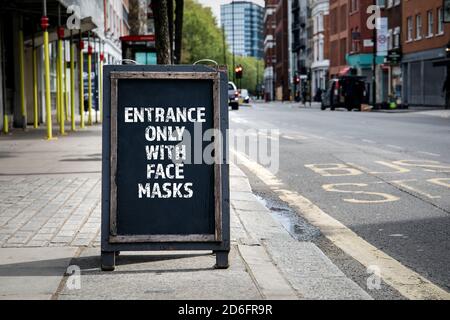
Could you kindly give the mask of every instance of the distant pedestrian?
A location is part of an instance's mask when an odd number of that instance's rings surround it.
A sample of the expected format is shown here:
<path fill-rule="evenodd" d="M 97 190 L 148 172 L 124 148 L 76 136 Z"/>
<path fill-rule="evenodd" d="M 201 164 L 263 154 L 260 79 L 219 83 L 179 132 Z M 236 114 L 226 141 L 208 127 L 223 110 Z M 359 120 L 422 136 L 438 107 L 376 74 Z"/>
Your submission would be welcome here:
<path fill-rule="evenodd" d="M 446 109 L 450 109 L 450 74 L 448 71 L 447 74 L 445 82 L 444 80 L 443 90 L 442 88 L 445 98 L 445 107 Z"/>
<path fill-rule="evenodd" d="M 322 97 L 323 91 L 320 87 L 316 90 L 316 94 L 314 100 L 316 102 L 322 102 Z"/>
<path fill-rule="evenodd" d="M 305 107 L 306 107 L 306 104 L 308 96 L 306 90 L 303 90 L 302 93 L 302 102 Z"/>

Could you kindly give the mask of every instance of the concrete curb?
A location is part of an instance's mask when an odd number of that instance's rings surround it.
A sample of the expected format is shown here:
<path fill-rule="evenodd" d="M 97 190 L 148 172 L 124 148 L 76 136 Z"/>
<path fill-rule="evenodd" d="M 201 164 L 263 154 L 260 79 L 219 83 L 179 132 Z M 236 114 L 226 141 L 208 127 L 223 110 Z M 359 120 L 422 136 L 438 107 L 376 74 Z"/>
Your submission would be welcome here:
<path fill-rule="evenodd" d="M 333 264 L 317 246 L 310 242 L 301 242 L 291 237 L 281 224 L 273 218 L 269 210 L 261 204 L 253 194 L 246 175 L 236 166 L 232 165 L 231 169 L 232 183 L 231 196 L 232 216 L 236 216 L 245 231 L 246 238 L 240 238 L 238 242 L 239 251 L 262 294 L 267 298 L 272 299 L 280 298 L 285 299 L 343 299 L 347 300 L 354 299 L 372 300 L 371 296 L 362 289 Z"/>
<path fill-rule="evenodd" d="M 298 295 L 274 264 L 267 252 L 258 240 L 252 237 L 236 212 L 236 207 L 240 210 L 264 210 L 265 208 L 259 204 L 253 194 L 248 180 L 245 174 L 235 165 L 231 165 L 230 175 L 231 201 L 231 217 L 239 221 L 234 221 L 234 225 L 237 223 L 241 225 L 243 229 L 240 236 L 237 240 L 238 250 L 247 267 L 249 272 L 262 295 L 266 299 L 270 299 L 274 300 L 279 299 L 288 300 L 299 299 Z"/>

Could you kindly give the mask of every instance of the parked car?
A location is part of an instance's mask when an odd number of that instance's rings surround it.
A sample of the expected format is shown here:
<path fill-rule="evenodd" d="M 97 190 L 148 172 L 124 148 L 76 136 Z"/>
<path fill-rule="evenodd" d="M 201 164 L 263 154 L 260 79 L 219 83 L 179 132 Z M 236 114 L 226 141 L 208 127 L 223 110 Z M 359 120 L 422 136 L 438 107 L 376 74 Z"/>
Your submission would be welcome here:
<path fill-rule="evenodd" d="M 231 106 L 232 110 L 238 110 L 239 108 L 239 93 L 236 86 L 233 82 L 229 82 L 228 85 L 228 92 L 229 106 Z"/>
<path fill-rule="evenodd" d="M 243 103 L 247 104 L 250 103 L 250 98 L 249 93 L 247 89 L 241 89 L 240 92 L 240 102 Z"/>
<path fill-rule="evenodd" d="M 333 111 L 337 108 L 344 108 L 350 111 L 356 109 L 361 111 L 362 104 L 366 96 L 365 77 L 349 75 L 351 76 L 342 76 L 338 78 L 330 80 L 328 88 L 324 93 L 322 97 L 322 102 L 321 109 L 325 111 L 328 107 Z"/>

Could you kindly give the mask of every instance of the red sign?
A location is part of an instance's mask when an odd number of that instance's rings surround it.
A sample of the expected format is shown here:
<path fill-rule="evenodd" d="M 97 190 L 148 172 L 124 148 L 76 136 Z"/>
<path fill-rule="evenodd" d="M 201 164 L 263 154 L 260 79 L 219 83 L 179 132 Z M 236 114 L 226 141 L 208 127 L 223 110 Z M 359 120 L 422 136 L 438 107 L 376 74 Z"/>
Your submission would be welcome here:
<path fill-rule="evenodd" d="M 155 35 L 129 35 L 131 36 L 126 36 L 120 37 L 120 40 L 124 42 L 154 42 L 155 40 Z"/>

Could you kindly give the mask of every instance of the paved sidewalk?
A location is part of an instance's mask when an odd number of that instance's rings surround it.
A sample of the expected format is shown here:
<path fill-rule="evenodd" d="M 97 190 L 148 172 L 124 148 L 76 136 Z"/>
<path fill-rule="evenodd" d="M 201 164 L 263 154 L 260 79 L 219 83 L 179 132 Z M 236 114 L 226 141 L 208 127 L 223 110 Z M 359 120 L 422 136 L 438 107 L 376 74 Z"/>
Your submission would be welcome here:
<path fill-rule="evenodd" d="M 369 295 L 341 272 L 313 243 L 296 241 L 259 201 L 252 193 L 246 175 L 235 166 L 231 165 L 231 221 L 232 249 L 230 257 L 231 265 L 228 270 L 217 270 L 213 268 L 216 259 L 210 252 L 124 253 L 118 258 L 116 271 L 112 273 L 101 272 L 99 256 L 101 136 L 100 126 L 95 126 L 53 141 L 43 141 L 44 131 L 16 132 L 11 136 L 0 136 L 0 299 L 239 299 L 370 299 Z M 73 288 L 73 277 L 63 276 L 70 264 L 81 268 L 80 288 Z"/>
<path fill-rule="evenodd" d="M 17 130 L 10 136 L 0 135 L 0 247 L 6 248 L 68 246 L 88 246 L 99 242 L 101 158 L 101 132 L 99 125 L 86 130 L 65 136 L 53 141 L 44 141 L 45 129 L 25 131 Z"/>
<path fill-rule="evenodd" d="M 450 118 L 450 110 L 432 110 L 428 111 L 423 111 L 419 112 L 420 114 L 432 116 L 443 118 L 447 118 L 446 119 Z"/>
<path fill-rule="evenodd" d="M 407 109 L 384 109 L 372 110 L 372 112 L 382 113 L 386 113 L 399 114 L 397 113 L 406 114 L 416 114 L 425 115 L 429 116 L 442 118 L 447 119 L 445 118 L 450 118 L 450 110 L 446 110 L 441 108 L 439 109 L 435 109 L 428 107 L 410 107 Z"/>
<path fill-rule="evenodd" d="M 366 111 L 376 113 L 401 114 L 418 114 L 447 119 L 450 118 L 450 111 L 442 108 L 424 107 L 417 107 L 413 106 L 406 109 L 399 108 L 397 109 L 373 109 L 371 105 Z M 321 103 L 318 102 L 306 103 L 306 105 L 300 102 L 291 101 L 287 101 L 283 102 L 280 101 L 276 102 L 259 102 L 253 105 L 257 108 L 259 105 L 266 106 L 274 105 L 272 106 L 280 105 L 284 105 L 290 108 L 295 108 L 317 110 L 321 109 Z M 336 109 L 339 110 L 346 110 L 341 108 Z"/>
<path fill-rule="evenodd" d="M 43 128 L 26 132 L 16 129 L 8 136 L 0 135 L 0 299 L 50 299 L 56 293 L 71 260 L 82 246 L 99 246 L 100 206 L 100 191 L 99 184 L 101 177 L 100 163 L 101 159 L 101 126 L 96 126 L 59 138 L 55 128 L 54 133 L 58 138 L 52 141 L 45 141 L 46 132 Z"/>

